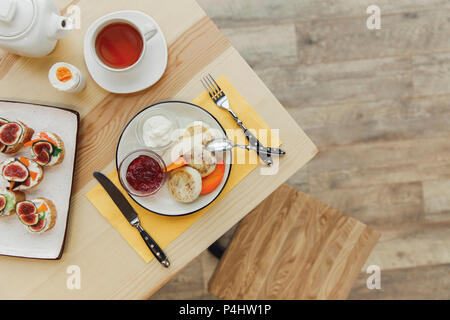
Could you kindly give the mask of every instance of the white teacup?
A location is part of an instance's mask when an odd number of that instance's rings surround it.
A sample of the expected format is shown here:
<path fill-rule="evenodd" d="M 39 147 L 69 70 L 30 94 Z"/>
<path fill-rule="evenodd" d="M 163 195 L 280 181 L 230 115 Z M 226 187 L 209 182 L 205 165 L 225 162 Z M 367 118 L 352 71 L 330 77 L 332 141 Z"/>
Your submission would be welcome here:
<path fill-rule="evenodd" d="M 145 55 L 148 48 L 148 43 L 158 32 L 157 28 L 152 25 L 137 25 L 131 20 L 124 18 L 112 18 L 106 21 L 105 21 L 96 28 L 93 34 L 91 41 L 91 48 L 92 54 L 95 58 L 96 62 L 105 69 L 110 71 L 117 72 L 123 72 L 132 69 L 136 68 L 142 59 Z M 140 56 L 136 62 L 132 65 L 124 68 L 114 68 L 106 65 L 98 55 L 96 49 L 96 41 L 99 34 L 105 27 L 115 23 L 124 23 L 128 24 L 137 30 L 142 38 L 143 43 L 143 47 Z"/>

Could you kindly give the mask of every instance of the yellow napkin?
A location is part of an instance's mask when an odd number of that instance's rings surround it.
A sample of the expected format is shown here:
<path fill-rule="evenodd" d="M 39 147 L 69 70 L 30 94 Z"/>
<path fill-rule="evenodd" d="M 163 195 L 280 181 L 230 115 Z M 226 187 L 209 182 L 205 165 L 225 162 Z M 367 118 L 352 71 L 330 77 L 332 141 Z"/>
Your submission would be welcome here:
<path fill-rule="evenodd" d="M 121 187 L 116 169 L 108 175 L 113 182 L 124 194 L 138 214 L 142 225 L 163 249 L 186 230 L 210 208 L 258 166 L 256 153 L 252 152 L 252 156 L 246 155 L 247 163 L 241 164 L 234 162 L 228 182 L 222 193 L 212 204 L 198 212 L 187 216 L 173 217 L 162 216 L 143 209 L 132 200 Z M 131 226 L 101 186 L 97 185 L 85 195 L 98 210 L 148 264 L 154 257 L 134 227 Z M 255 111 L 239 93 L 226 77 L 222 76 L 217 81 L 228 97 L 233 110 L 248 128 L 260 138 L 266 139 L 257 134 L 261 129 L 270 130 L 266 123 L 261 119 Z M 217 107 L 205 91 L 192 102 L 214 115 L 226 130 L 235 129 L 235 141 L 245 144 L 245 139 L 244 135 L 228 112 Z M 270 133 L 267 142 L 273 147 L 278 147 L 280 143 L 277 136 L 275 141 L 270 141 Z M 236 156 L 240 151 L 234 149 L 233 153 L 236 161 Z"/>

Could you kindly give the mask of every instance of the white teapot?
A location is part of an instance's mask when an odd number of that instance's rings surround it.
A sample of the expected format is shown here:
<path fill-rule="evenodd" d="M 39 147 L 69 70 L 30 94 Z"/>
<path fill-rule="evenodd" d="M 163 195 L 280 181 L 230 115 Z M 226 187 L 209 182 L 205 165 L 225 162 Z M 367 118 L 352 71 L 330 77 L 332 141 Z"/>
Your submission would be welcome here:
<path fill-rule="evenodd" d="M 0 48 L 10 52 L 29 57 L 42 57 L 51 53 L 54 49 L 58 39 L 63 38 L 72 28 L 72 23 L 70 19 L 60 15 L 60 12 L 53 0 L 0 0 Z"/>

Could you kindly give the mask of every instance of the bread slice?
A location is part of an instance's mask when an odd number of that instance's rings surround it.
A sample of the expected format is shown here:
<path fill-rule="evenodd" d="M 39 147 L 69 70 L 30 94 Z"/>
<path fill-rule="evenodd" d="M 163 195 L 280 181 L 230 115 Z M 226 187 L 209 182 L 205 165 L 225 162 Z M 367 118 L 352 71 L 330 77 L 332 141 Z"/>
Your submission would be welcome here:
<path fill-rule="evenodd" d="M 183 158 L 187 161 L 187 165 L 197 170 L 200 174 L 202 178 L 203 178 L 211 174 L 215 169 L 217 164 L 217 160 L 215 156 L 211 152 L 200 146 L 196 146 L 189 152 L 183 155 Z"/>
<path fill-rule="evenodd" d="M 5 195 L 12 200 L 12 204 L 9 206 L 9 210 L 1 210 L 0 213 L 0 217 L 8 216 L 12 215 L 16 213 L 15 208 L 17 203 L 24 201 L 25 201 L 25 194 L 19 191 L 11 191 L 3 188 L 1 189 L 0 190 L 0 195 Z"/>
<path fill-rule="evenodd" d="M 174 199 L 180 202 L 189 203 L 195 201 L 200 195 L 202 187 L 202 179 L 200 173 L 192 167 L 186 166 L 175 170 L 171 172 L 168 183 L 170 192 Z"/>
<path fill-rule="evenodd" d="M 56 207 L 52 201 L 48 199 L 44 198 L 36 198 L 38 199 L 25 201 L 27 203 L 33 203 L 35 207 L 35 212 L 26 213 L 25 215 L 22 215 L 20 206 L 25 203 L 18 203 L 16 207 L 17 208 L 17 214 L 19 221 L 21 221 L 26 229 L 30 232 L 36 234 L 44 233 L 50 230 L 55 226 L 57 217 L 57 211 Z"/>
<path fill-rule="evenodd" d="M 29 172 L 33 172 L 36 174 L 36 178 L 33 180 L 30 176 L 31 182 L 30 180 L 30 185 L 20 184 L 11 191 L 25 191 L 33 188 L 40 184 L 44 177 L 44 171 L 42 167 L 33 160 L 29 159 L 25 159 L 29 162 L 29 166 L 27 166 Z M 7 178 L 3 176 L 3 170 L 5 166 L 14 161 L 20 161 L 18 157 L 18 159 L 14 158 L 10 158 L 0 163 L 0 175 L 3 179 L 9 183 L 10 182 Z"/>
<path fill-rule="evenodd" d="M 182 135 L 178 138 L 180 141 L 184 139 L 190 139 L 195 140 L 195 144 L 199 143 L 205 145 L 214 140 L 216 136 L 214 131 L 205 123 L 201 121 L 195 121 L 188 126 L 184 131 Z"/>
<path fill-rule="evenodd" d="M 60 137 L 56 134 L 52 133 L 51 136 L 53 136 L 55 139 L 56 144 L 57 142 L 57 146 L 55 146 L 61 150 L 62 150 L 57 160 L 53 163 L 49 164 L 49 166 L 55 166 L 63 162 L 65 155 L 65 147 L 64 143 Z"/>
<path fill-rule="evenodd" d="M 48 226 L 45 228 L 47 229 L 43 232 L 46 232 L 50 230 L 55 226 L 57 217 L 57 211 L 56 207 L 53 202 L 53 201 L 50 200 L 45 198 L 39 198 L 36 200 L 39 200 L 44 201 L 48 208 L 49 208 L 49 212 L 50 216 L 48 222 L 47 220 Z"/>
<path fill-rule="evenodd" d="M 19 141 L 14 145 L 6 147 L 6 148 L 3 152 L 3 153 L 8 154 L 12 154 L 16 153 L 23 147 L 26 142 L 30 141 L 30 140 L 34 133 L 34 130 L 25 125 L 23 122 L 19 121 L 16 122 L 23 128 L 23 132 L 21 137 Z"/>
<path fill-rule="evenodd" d="M 33 136 L 31 141 L 28 145 L 32 143 L 33 142 L 37 142 L 38 140 L 47 141 L 54 145 L 57 148 L 61 150 L 59 154 L 56 156 L 51 155 L 50 162 L 44 166 L 47 166 L 45 167 L 55 166 L 63 162 L 65 155 L 65 146 L 63 140 L 57 134 L 48 132 L 40 132 L 40 133 Z M 32 153 L 34 154 L 33 150 Z"/>

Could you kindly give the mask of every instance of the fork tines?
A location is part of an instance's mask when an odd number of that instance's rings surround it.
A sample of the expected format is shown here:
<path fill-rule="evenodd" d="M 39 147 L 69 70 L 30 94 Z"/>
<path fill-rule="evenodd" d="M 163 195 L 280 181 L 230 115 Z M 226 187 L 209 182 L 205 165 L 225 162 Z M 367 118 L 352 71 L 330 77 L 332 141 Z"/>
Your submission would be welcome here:
<path fill-rule="evenodd" d="M 210 96 L 215 102 L 224 96 L 224 92 L 223 91 L 211 75 L 212 74 L 208 74 L 208 76 L 206 76 L 202 79 L 201 80 L 203 87 L 204 85 L 205 90 L 207 90 Z"/>

